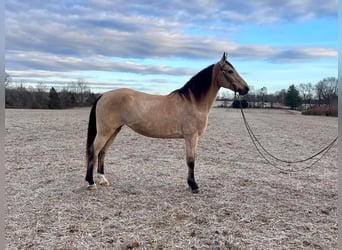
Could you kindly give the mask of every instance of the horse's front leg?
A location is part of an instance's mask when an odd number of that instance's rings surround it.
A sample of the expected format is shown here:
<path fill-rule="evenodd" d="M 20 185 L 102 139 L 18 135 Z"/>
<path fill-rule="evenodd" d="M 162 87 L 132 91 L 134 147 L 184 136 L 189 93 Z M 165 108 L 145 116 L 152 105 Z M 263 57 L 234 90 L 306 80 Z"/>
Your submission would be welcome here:
<path fill-rule="evenodd" d="M 197 146 L 198 141 L 198 137 L 197 132 L 196 134 L 189 136 L 185 137 L 186 151 L 186 161 L 188 168 L 188 174 L 187 181 L 189 186 L 190 186 L 192 193 L 197 193 L 199 192 L 199 188 L 195 180 L 194 172 L 195 162 L 195 154 Z"/>

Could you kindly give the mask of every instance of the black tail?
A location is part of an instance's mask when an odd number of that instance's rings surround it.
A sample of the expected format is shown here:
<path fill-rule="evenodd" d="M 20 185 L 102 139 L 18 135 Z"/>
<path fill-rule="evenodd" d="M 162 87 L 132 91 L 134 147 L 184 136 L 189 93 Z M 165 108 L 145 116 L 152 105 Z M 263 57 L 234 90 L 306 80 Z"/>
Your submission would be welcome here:
<path fill-rule="evenodd" d="M 102 97 L 101 96 L 97 98 L 92 107 L 90 113 L 88 127 L 87 142 L 86 151 L 87 161 L 91 160 L 88 158 L 90 157 L 91 159 L 93 152 L 93 148 L 92 146 L 95 139 L 97 133 L 96 122 L 96 108 L 98 100 Z"/>

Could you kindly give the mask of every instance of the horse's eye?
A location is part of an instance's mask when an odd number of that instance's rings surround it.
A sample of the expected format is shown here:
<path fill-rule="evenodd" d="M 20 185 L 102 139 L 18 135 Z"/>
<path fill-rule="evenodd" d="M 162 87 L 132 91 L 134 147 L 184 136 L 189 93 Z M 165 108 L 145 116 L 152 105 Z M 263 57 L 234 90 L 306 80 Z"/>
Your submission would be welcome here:
<path fill-rule="evenodd" d="M 234 73 L 233 70 L 229 70 L 227 71 L 229 74 L 233 74 Z"/>

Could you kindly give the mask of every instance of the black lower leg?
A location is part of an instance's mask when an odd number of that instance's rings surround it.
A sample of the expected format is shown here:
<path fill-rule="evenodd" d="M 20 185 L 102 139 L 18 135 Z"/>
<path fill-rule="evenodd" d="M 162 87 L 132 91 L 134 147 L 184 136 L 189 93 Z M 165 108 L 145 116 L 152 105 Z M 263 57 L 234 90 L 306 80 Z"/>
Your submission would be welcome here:
<path fill-rule="evenodd" d="M 93 174 L 93 170 L 94 162 L 93 164 L 94 155 L 94 151 L 93 146 L 90 146 L 87 150 L 87 162 L 88 166 L 87 167 L 87 171 L 85 179 L 89 184 L 90 185 L 94 185 Z"/>
<path fill-rule="evenodd" d="M 94 185 L 93 174 L 93 163 L 89 163 L 87 170 L 86 179 L 85 177 L 86 181 L 88 181 L 89 185 Z"/>
<path fill-rule="evenodd" d="M 188 184 L 190 187 L 193 193 L 197 193 L 199 192 L 199 188 L 196 182 L 195 183 L 194 170 L 194 161 L 189 161 L 187 162 L 188 168 L 188 179 L 187 177 Z"/>
<path fill-rule="evenodd" d="M 104 155 L 106 155 L 102 152 L 100 152 L 98 159 L 98 164 L 97 173 L 100 174 L 104 175 Z"/>
<path fill-rule="evenodd" d="M 99 174 L 104 175 L 104 164 L 100 164 L 98 167 L 97 172 Z"/>

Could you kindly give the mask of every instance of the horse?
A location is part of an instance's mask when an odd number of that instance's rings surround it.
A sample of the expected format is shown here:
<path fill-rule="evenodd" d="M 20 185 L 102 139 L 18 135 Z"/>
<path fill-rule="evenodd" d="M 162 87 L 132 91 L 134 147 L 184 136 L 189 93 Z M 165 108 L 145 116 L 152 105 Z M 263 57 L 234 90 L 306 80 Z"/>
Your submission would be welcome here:
<path fill-rule="evenodd" d="M 218 92 L 221 87 L 229 89 L 240 95 L 244 95 L 248 93 L 249 87 L 235 69 L 232 64 L 227 61 L 225 52 L 222 57 L 216 64 L 212 64 L 195 75 L 182 87 L 174 91 L 167 95 L 154 95 L 125 88 L 118 89 L 106 92 L 99 97 L 94 103 L 91 109 L 89 117 L 86 151 L 86 160 L 87 168 L 85 180 L 88 182 L 88 189 L 93 190 L 97 188 L 93 178 L 93 171 L 96 161 L 98 165 L 97 170 L 100 179 L 99 184 L 103 186 L 109 186 L 109 182 L 106 178 L 104 172 L 104 159 L 108 149 L 124 125 L 142 135 L 155 138 L 168 138 L 185 139 L 185 144 L 186 162 L 188 169 L 187 183 L 191 189 L 192 193 L 199 193 L 199 187 L 195 180 L 194 170 L 195 166 L 195 154 L 197 145 L 199 138 L 204 132 L 207 126 L 209 113 L 216 98 Z"/>

